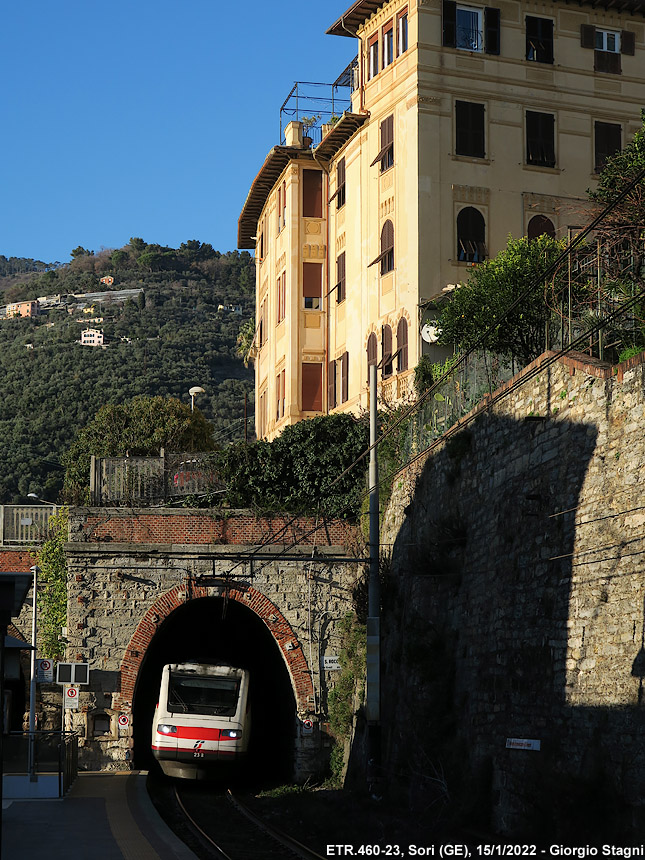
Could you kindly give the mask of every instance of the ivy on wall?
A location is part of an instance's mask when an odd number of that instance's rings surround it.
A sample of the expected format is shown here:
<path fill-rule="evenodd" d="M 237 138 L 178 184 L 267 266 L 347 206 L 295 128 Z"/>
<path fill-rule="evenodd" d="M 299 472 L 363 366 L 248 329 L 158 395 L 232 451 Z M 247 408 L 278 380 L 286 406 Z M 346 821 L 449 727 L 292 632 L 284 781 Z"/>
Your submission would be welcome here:
<path fill-rule="evenodd" d="M 320 512 L 328 516 L 344 518 L 357 516 L 365 486 L 366 458 L 337 481 L 339 477 L 369 446 L 369 430 L 366 422 L 347 414 L 334 414 L 301 421 L 285 428 L 281 434 L 271 442 L 261 441 L 249 444 L 240 443 L 227 448 L 217 457 L 220 477 L 226 488 L 225 502 L 232 507 L 248 507 L 265 512 Z"/>
<path fill-rule="evenodd" d="M 49 519 L 49 537 L 34 554 L 39 568 L 39 591 L 37 600 L 39 615 L 39 655 L 53 659 L 60 659 L 64 652 L 64 642 L 62 638 L 62 628 L 66 626 L 67 612 L 67 572 L 64 546 L 68 539 L 68 507 L 62 507 Z"/>

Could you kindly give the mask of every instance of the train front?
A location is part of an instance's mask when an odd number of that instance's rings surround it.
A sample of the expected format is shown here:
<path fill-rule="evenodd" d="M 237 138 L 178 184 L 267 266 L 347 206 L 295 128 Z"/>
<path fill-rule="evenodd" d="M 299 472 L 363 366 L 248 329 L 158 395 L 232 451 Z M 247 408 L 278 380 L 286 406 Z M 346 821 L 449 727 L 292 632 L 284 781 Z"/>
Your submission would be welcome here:
<path fill-rule="evenodd" d="M 247 750 L 250 731 L 250 716 L 248 712 L 248 672 L 231 666 L 193 663 L 181 663 L 164 665 L 159 699 L 153 724 L 152 751 L 165 774 L 176 777 L 199 778 L 206 775 L 208 766 L 216 763 L 233 762 L 244 756 Z"/>

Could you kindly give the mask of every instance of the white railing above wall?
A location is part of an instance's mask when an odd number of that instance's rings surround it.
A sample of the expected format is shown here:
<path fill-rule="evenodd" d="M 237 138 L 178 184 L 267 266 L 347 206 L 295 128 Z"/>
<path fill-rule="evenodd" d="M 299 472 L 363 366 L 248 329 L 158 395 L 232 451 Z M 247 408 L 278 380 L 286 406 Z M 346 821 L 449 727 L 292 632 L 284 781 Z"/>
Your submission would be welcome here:
<path fill-rule="evenodd" d="M 43 505 L 0 505 L 0 546 L 13 545 L 27 545 L 40 543 L 47 537 L 49 520 L 56 509 L 55 505 L 41 504 Z"/>

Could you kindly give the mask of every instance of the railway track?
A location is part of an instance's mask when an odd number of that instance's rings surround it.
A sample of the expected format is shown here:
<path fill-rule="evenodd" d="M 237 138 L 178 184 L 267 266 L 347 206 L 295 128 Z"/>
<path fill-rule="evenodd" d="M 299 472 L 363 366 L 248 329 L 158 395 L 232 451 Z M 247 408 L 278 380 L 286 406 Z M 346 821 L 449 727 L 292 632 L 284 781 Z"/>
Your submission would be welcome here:
<path fill-rule="evenodd" d="M 204 850 L 203 857 L 215 860 L 286 860 L 291 857 L 300 860 L 324 860 L 321 856 L 288 835 L 259 818 L 239 799 L 228 789 L 215 795 L 199 793 L 174 786 L 174 794 L 177 805 Z"/>

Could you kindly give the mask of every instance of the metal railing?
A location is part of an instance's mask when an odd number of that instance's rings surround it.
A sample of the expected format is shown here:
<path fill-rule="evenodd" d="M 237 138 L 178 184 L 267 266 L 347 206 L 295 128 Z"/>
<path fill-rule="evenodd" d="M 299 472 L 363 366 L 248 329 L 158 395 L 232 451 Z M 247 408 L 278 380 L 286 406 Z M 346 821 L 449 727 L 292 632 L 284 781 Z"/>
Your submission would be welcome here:
<path fill-rule="evenodd" d="M 67 793 L 78 773 L 78 736 L 76 732 L 49 731 L 36 731 L 32 733 L 33 738 L 34 760 L 34 773 L 36 777 L 47 777 L 56 784 L 57 796 L 62 797 Z M 24 778 L 26 784 L 29 780 L 29 758 L 30 732 L 10 732 L 3 740 L 3 777 Z"/>
<path fill-rule="evenodd" d="M 163 453 L 158 457 L 92 457 L 90 471 L 90 501 L 93 506 L 159 505 L 176 498 L 222 490 L 215 469 L 211 453 L 181 453 L 167 454 Z"/>
<path fill-rule="evenodd" d="M 28 545 L 42 542 L 48 537 L 49 520 L 56 509 L 56 505 L 0 505 L 0 545 Z"/>

